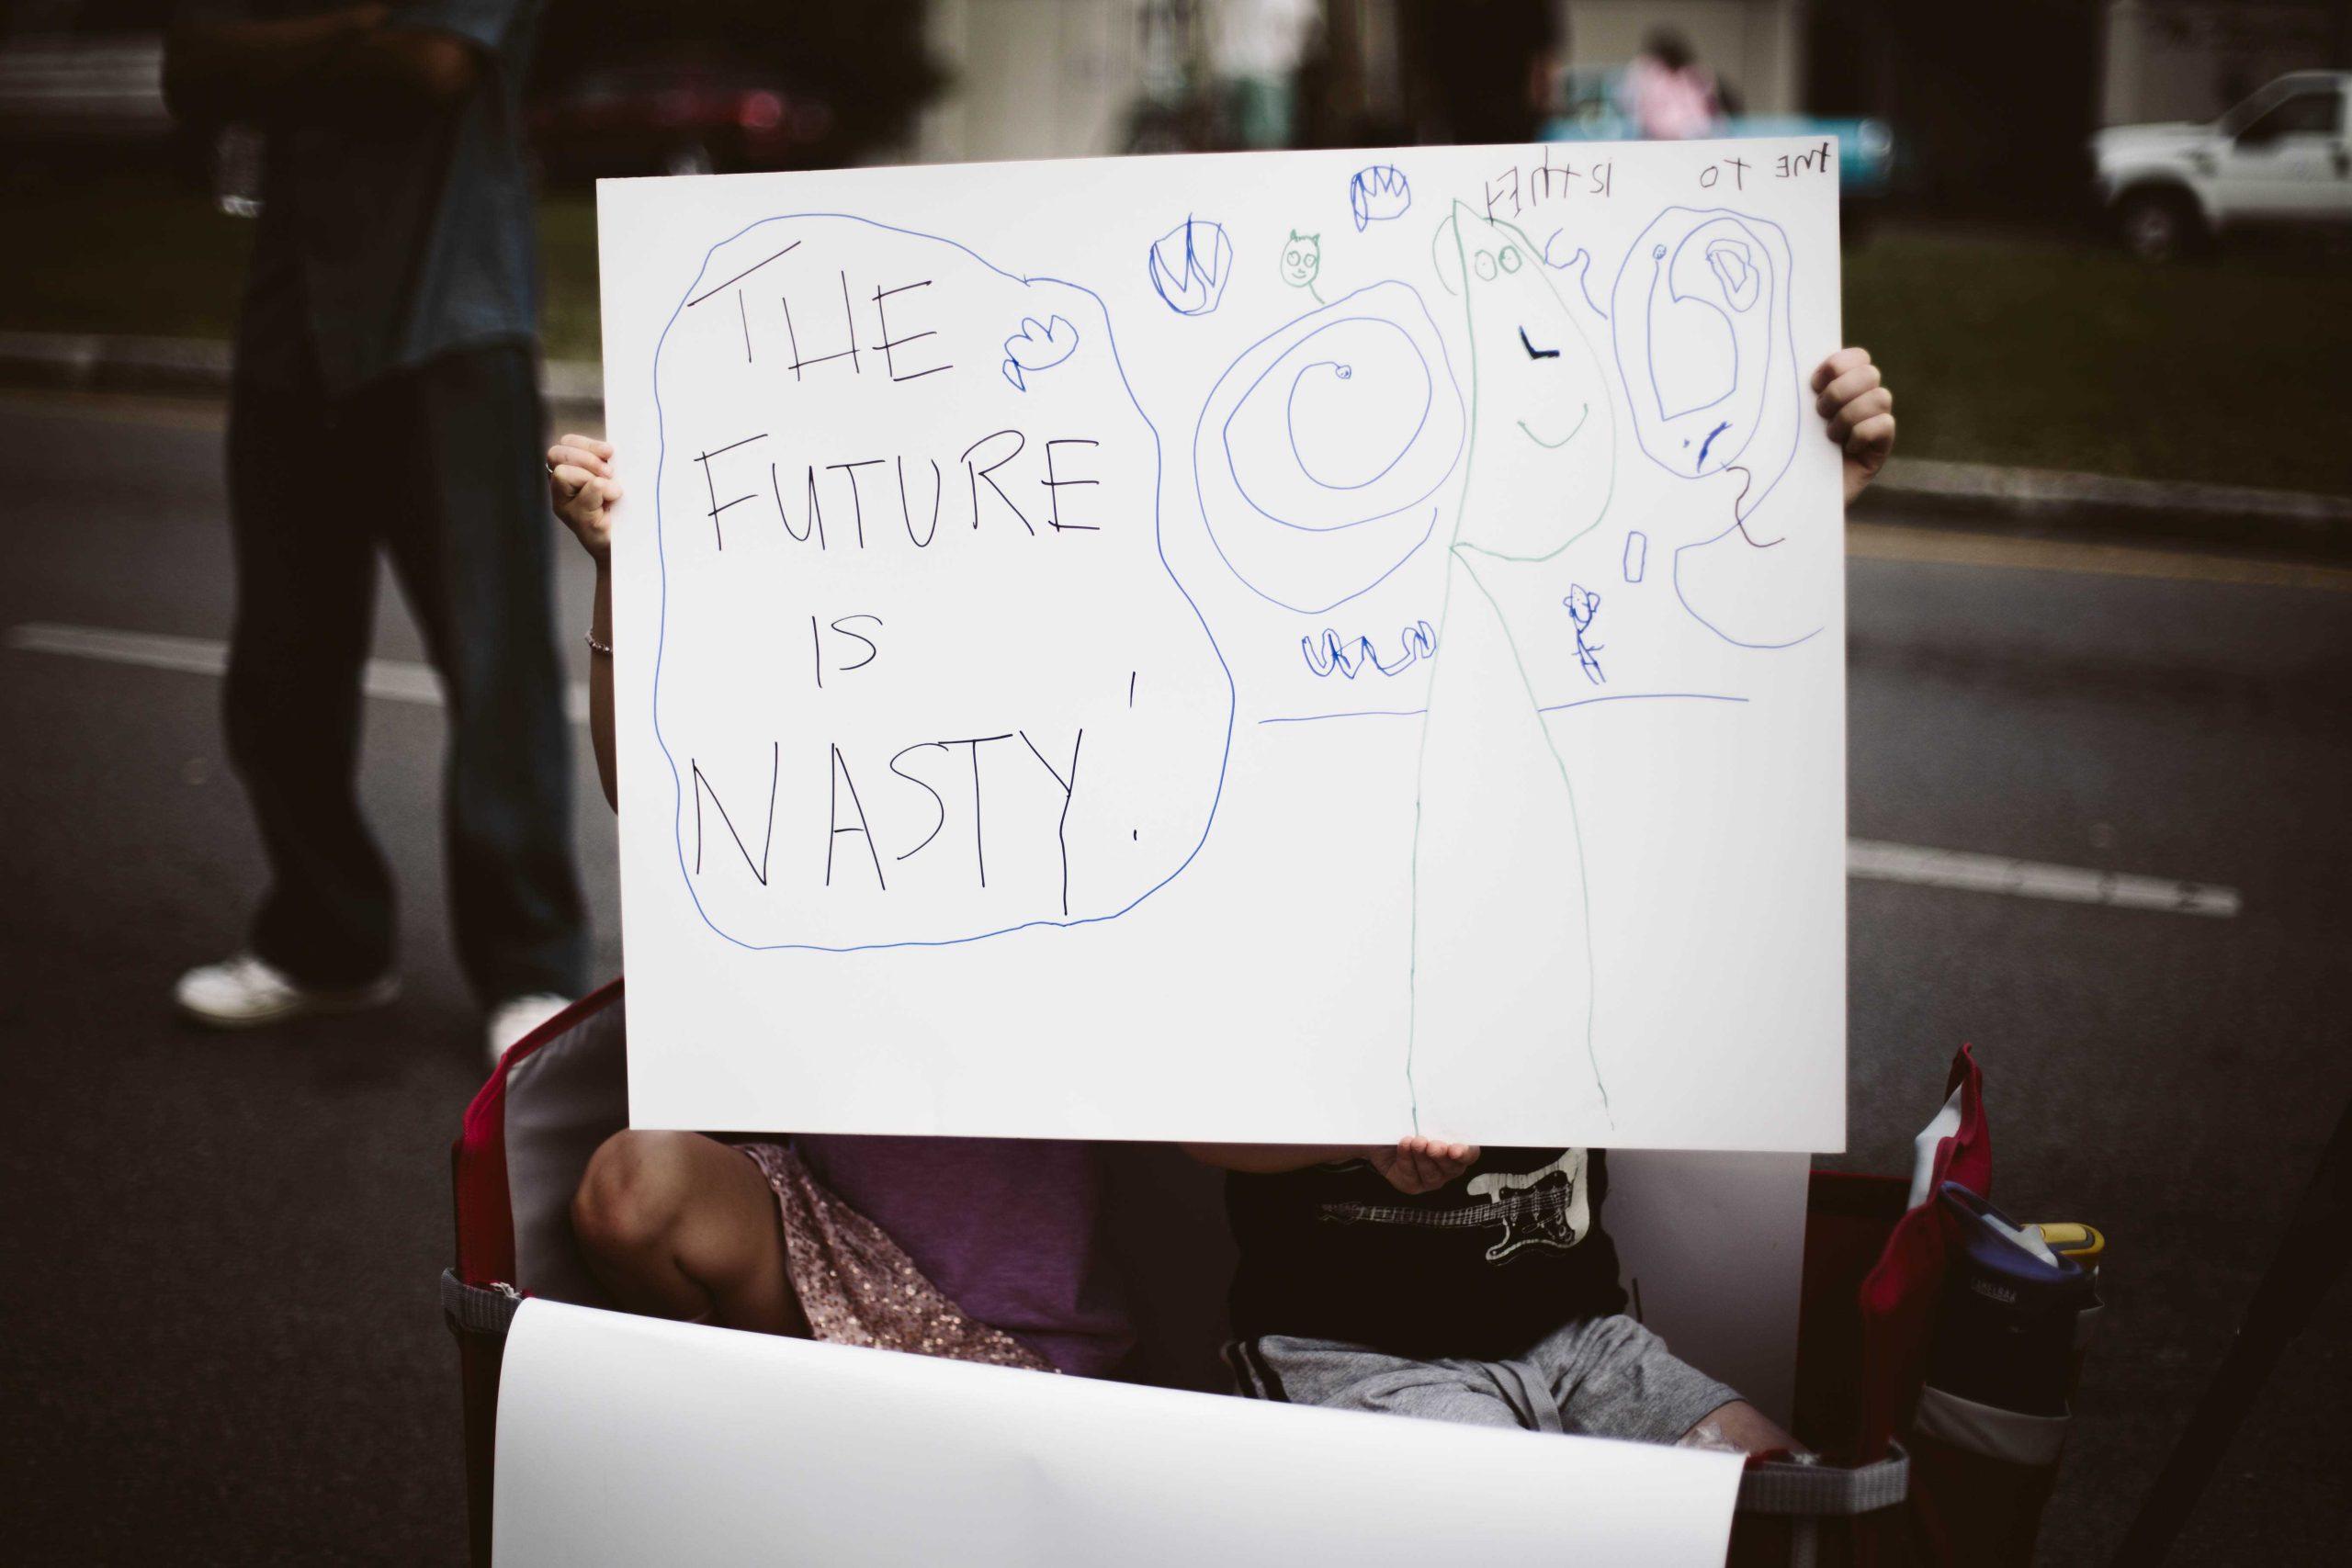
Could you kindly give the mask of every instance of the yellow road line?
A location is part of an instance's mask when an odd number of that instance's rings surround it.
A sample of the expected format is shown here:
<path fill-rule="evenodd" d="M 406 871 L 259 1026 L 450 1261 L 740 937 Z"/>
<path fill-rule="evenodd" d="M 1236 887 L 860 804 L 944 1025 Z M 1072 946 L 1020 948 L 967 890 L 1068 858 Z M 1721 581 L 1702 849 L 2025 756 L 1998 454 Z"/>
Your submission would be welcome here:
<path fill-rule="evenodd" d="M 2309 588 L 2338 592 L 2352 591 L 2352 569 L 2121 545 L 2028 538 L 1870 524 L 1849 524 L 1847 532 L 1847 553 L 1851 558 L 2198 581 L 2252 586 Z"/>

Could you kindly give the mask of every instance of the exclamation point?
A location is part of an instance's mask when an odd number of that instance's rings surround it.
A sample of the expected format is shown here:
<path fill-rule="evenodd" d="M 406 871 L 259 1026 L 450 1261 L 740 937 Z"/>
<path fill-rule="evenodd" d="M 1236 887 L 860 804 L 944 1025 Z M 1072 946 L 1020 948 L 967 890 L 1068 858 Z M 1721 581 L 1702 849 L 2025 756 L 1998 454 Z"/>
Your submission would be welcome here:
<path fill-rule="evenodd" d="M 1127 704 L 1131 711 L 1134 705 L 1136 674 L 1136 671 L 1131 671 Z M 1139 829 L 1131 827 L 1131 841 L 1139 841 Z"/>

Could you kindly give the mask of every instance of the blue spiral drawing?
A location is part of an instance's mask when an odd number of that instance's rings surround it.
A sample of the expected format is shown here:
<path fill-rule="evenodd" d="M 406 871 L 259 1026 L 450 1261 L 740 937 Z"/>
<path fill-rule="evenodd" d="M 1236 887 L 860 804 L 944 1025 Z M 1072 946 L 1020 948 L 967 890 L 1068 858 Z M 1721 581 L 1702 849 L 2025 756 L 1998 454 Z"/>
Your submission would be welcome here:
<path fill-rule="evenodd" d="M 1248 347 L 1220 377 L 1201 410 L 1193 447 L 1195 478 L 1209 535 L 1221 558 L 1255 594 L 1284 608 L 1318 615 L 1358 596 L 1383 581 L 1432 537 L 1442 507 L 1440 494 L 1460 464 L 1466 438 L 1465 404 L 1440 335 L 1418 292 L 1401 281 L 1371 285 L 1287 324 Z"/>

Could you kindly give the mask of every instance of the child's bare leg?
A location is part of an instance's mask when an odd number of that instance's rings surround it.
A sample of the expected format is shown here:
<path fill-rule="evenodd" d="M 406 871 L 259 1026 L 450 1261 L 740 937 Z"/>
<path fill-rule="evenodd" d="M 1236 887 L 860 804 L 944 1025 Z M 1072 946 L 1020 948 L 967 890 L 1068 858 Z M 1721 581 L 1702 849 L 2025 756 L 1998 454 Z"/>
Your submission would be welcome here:
<path fill-rule="evenodd" d="M 1747 1401 L 1734 1401 L 1718 1407 L 1697 1422 L 1679 1440 L 1678 1446 L 1714 1449 L 1735 1449 L 1752 1455 L 1776 1450 L 1804 1451 L 1797 1440 Z"/>
<path fill-rule="evenodd" d="M 809 1327 L 789 1281 L 775 1197 L 756 1166 L 738 1150 L 697 1133 L 628 1129 L 608 1138 L 594 1155 L 572 1201 L 575 1235 L 591 1270 L 625 1309 L 650 1315 L 706 1321 L 727 1327 L 805 1337 Z"/>

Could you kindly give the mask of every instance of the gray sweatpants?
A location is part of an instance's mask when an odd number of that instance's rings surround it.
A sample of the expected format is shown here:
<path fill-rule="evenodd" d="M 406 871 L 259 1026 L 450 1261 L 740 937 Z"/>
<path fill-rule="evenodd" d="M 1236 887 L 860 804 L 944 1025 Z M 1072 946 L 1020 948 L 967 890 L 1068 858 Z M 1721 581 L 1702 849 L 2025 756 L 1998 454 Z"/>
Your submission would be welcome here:
<path fill-rule="evenodd" d="M 1271 1335 L 1228 1345 L 1227 1360 L 1242 1393 L 1253 1397 L 1471 1424 L 1668 1443 L 1676 1441 L 1710 1413 L 1741 1397 L 1736 1391 L 1676 1359 L 1661 1339 L 1628 1316 L 1621 1314 L 1569 1323 L 1514 1359 L 1488 1361 L 1454 1358 L 1418 1360 L 1337 1341 Z"/>

